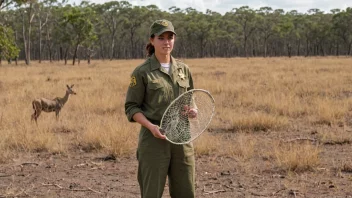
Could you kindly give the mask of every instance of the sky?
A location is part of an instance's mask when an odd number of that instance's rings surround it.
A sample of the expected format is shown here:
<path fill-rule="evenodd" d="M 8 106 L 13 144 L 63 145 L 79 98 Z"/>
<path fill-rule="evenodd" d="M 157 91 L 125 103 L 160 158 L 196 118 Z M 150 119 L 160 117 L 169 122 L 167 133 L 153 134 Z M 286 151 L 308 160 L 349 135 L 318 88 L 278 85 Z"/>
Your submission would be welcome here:
<path fill-rule="evenodd" d="M 181 0 L 128 0 L 132 5 L 137 6 L 156 5 L 159 9 L 167 11 L 169 7 L 175 6 L 182 9 L 186 8 L 191 7 L 199 11 L 204 12 L 208 9 L 224 14 L 230 11 L 234 8 L 238 8 L 246 5 L 253 9 L 258 9 L 262 7 L 268 6 L 274 9 L 283 9 L 286 11 L 297 10 L 298 12 L 305 13 L 310 9 L 314 8 L 318 8 L 326 13 L 333 9 L 338 8 L 343 10 L 348 7 L 352 7 L 352 1 L 348 0 L 245 0 Z M 89 0 L 89 2 L 99 4 L 105 3 L 110 0 Z M 80 0 L 73 0 L 76 2 L 80 2 Z"/>

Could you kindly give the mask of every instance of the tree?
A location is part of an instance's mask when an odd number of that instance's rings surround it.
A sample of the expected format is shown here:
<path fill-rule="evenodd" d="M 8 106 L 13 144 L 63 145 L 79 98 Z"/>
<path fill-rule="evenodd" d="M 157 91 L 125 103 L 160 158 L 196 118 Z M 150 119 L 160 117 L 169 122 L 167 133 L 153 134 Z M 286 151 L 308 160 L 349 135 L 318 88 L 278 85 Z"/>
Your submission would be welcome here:
<path fill-rule="evenodd" d="M 3 57 L 6 59 L 11 59 L 17 56 L 18 56 L 19 50 L 16 45 L 14 41 L 13 32 L 11 28 L 8 28 L 4 26 L 0 25 L 0 65 L 1 63 L 1 57 Z"/>
<path fill-rule="evenodd" d="M 80 57 L 103 59 L 130 58 L 145 58 L 145 45 L 148 41 L 148 34 L 151 23 L 158 19 L 168 19 L 174 24 L 177 35 L 176 43 L 173 55 L 186 58 L 196 57 L 277 56 L 287 55 L 308 56 L 352 54 L 351 7 L 345 10 L 333 9 L 327 14 L 316 8 L 311 9 L 304 13 L 299 13 L 295 10 L 286 12 L 282 9 L 273 9 L 269 7 L 264 7 L 254 10 L 246 6 L 232 9 L 223 15 L 209 9 L 204 13 L 190 7 L 183 9 L 173 6 L 167 11 L 161 11 L 156 5 L 140 6 L 133 6 L 127 1 L 115 1 L 98 4 L 91 3 L 84 1 L 79 5 L 66 4 L 66 0 L 62 1 L 52 0 L 0 0 L 0 25 L 13 30 L 14 43 L 20 49 L 19 58 L 28 62 L 32 59 L 37 60 L 60 60 L 74 57 L 75 60 Z"/>
<path fill-rule="evenodd" d="M 138 36 L 137 38 L 138 31 L 141 31 L 141 27 L 145 24 L 150 24 L 152 20 L 153 19 L 148 16 L 148 11 L 145 7 L 141 7 L 137 6 L 133 8 L 127 8 L 123 10 L 123 17 L 124 17 L 122 22 L 123 26 L 123 28 L 129 36 L 129 38 L 131 50 L 129 54 L 130 59 L 131 58 L 137 58 L 136 49 L 137 48 L 136 43 L 138 43 Z M 145 30 L 148 31 L 150 30 Z"/>
<path fill-rule="evenodd" d="M 347 51 L 346 55 L 351 55 L 352 41 L 352 22 L 351 24 L 352 18 L 352 7 L 348 7 L 345 11 L 340 12 L 333 16 L 333 30 L 334 28 L 336 34 L 345 42 Z"/>
<path fill-rule="evenodd" d="M 263 38 L 264 42 L 264 47 L 263 45 L 264 51 L 264 57 L 267 57 L 268 43 L 269 38 L 275 34 L 275 30 L 280 18 L 280 13 L 276 12 L 275 13 L 271 7 L 261 7 L 257 12 L 259 16 L 258 17 L 258 29 L 261 34 L 262 34 L 261 37 Z"/>
<path fill-rule="evenodd" d="M 14 5 L 15 4 L 20 5 L 24 3 L 31 1 L 29 0 L 0 0 L 0 11 L 10 6 L 10 5 Z"/>
<path fill-rule="evenodd" d="M 74 47 L 73 60 L 73 65 L 75 65 L 76 57 L 77 59 L 77 54 L 79 47 L 83 42 L 87 41 L 91 41 L 96 39 L 96 35 L 94 31 L 94 27 L 92 21 L 92 17 L 95 17 L 95 14 L 91 8 L 87 7 L 85 8 L 67 7 L 67 11 L 65 12 L 60 25 L 61 30 L 62 34 L 62 38 L 61 38 L 63 42 L 68 43 Z M 67 58 L 67 52 L 66 54 L 66 60 Z"/>
<path fill-rule="evenodd" d="M 109 59 L 112 60 L 114 56 L 115 52 L 116 36 L 120 27 L 121 30 L 123 28 L 118 25 L 122 23 L 121 11 L 125 8 L 125 6 L 129 7 L 132 5 L 127 2 L 125 4 L 121 4 L 117 1 L 112 1 L 96 7 L 96 9 L 99 14 L 100 22 L 97 26 L 101 26 L 100 31 L 101 34 L 104 34 L 103 31 L 106 30 L 109 32 L 109 42 L 110 46 Z"/>
<path fill-rule="evenodd" d="M 233 11 L 232 11 L 235 17 L 236 22 L 239 23 L 242 29 L 243 43 L 244 52 L 245 57 L 248 57 L 247 46 L 248 40 L 249 38 L 254 32 L 257 28 L 257 21 L 258 17 L 253 9 L 251 9 L 247 6 L 241 6 L 243 7 L 233 9 Z"/>

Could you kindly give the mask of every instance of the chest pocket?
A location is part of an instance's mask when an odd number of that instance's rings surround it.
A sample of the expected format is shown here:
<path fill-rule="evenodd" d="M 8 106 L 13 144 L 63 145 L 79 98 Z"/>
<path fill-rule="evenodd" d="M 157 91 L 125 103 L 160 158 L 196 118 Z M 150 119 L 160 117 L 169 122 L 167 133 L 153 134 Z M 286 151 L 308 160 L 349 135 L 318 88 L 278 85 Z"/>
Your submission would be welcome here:
<path fill-rule="evenodd" d="M 168 103 L 171 97 L 170 89 L 166 82 L 160 79 L 156 80 L 153 80 L 148 83 L 147 88 L 148 88 L 147 93 L 147 102 L 151 104 L 158 105 Z"/>
<path fill-rule="evenodd" d="M 150 82 L 152 83 L 148 83 L 148 88 L 152 90 L 157 90 L 163 88 L 163 84 L 159 82 Z"/>
<path fill-rule="evenodd" d="M 188 79 L 183 79 L 185 80 L 177 80 L 177 81 L 179 88 L 179 95 L 180 95 L 185 92 L 186 92 L 189 87 L 190 87 Z"/>

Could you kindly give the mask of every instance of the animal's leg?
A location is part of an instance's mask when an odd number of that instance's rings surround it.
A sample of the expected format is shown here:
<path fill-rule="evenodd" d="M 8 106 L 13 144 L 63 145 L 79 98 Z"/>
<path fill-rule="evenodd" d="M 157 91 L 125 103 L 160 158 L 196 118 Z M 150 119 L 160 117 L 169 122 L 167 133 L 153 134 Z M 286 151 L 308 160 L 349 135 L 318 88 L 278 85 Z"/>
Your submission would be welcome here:
<path fill-rule="evenodd" d="M 35 116 L 36 112 L 34 112 L 31 116 L 31 121 L 32 123 L 35 118 Z"/>
<path fill-rule="evenodd" d="M 36 113 L 34 118 L 37 125 L 37 120 L 41 113 L 41 110 L 36 110 Z"/>
<path fill-rule="evenodd" d="M 32 120 L 34 119 L 37 125 L 37 119 L 39 116 L 41 112 L 41 107 L 40 103 L 36 102 L 38 101 L 33 101 L 32 104 L 34 111 L 34 112 L 31 116 L 31 120 Z"/>
<path fill-rule="evenodd" d="M 33 121 L 35 119 L 36 111 L 35 103 L 33 100 L 32 105 L 34 112 L 31 116 L 31 121 Z"/>
<path fill-rule="evenodd" d="M 57 110 L 55 111 L 56 115 L 56 120 L 60 119 L 59 118 L 60 110 Z"/>

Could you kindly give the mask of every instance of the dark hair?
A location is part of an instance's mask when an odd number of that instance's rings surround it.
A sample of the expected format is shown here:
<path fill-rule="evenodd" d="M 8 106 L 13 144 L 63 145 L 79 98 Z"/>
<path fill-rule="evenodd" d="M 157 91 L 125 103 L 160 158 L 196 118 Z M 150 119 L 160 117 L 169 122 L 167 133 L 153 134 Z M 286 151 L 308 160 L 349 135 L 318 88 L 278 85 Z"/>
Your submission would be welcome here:
<path fill-rule="evenodd" d="M 151 57 L 155 52 L 155 48 L 154 47 L 151 43 L 150 41 L 146 46 L 147 56 L 147 57 Z M 154 38 L 155 37 L 154 33 L 150 38 Z"/>

